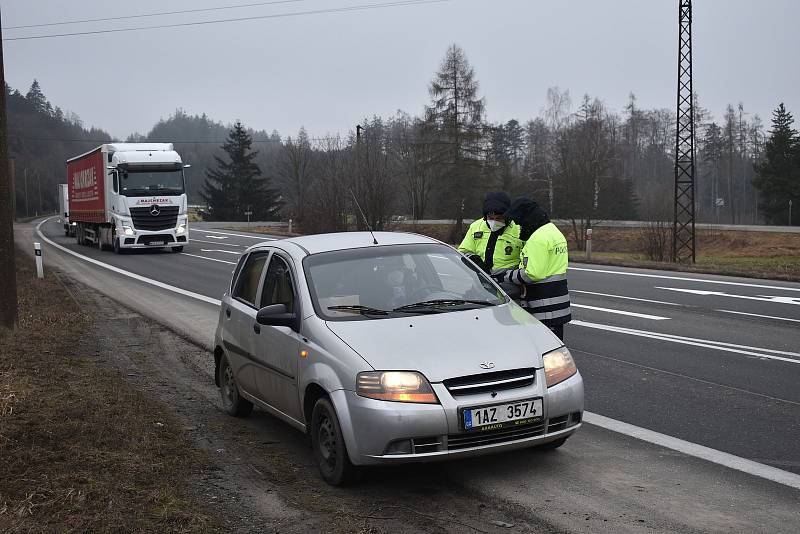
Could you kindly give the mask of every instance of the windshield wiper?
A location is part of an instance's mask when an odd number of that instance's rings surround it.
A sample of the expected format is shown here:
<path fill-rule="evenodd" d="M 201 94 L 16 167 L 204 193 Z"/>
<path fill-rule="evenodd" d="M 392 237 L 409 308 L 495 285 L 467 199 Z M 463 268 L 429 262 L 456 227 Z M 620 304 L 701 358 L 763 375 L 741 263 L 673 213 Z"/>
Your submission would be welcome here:
<path fill-rule="evenodd" d="M 456 306 L 468 304 L 484 306 L 493 306 L 497 303 L 483 300 L 457 299 L 435 299 L 433 300 L 423 301 L 402 306 L 394 309 L 395 312 L 410 311 L 417 310 L 421 308 L 434 308 Z"/>
<path fill-rule="evenodd" d="M 355 311 L 360 313 L 363 315 L 388 315 L 390 311 L 373 308 L 367 306 L 359 305 L 338 305 L 336 306 L 331 306 L 327 307 L 328 310 L 343 311 Z"/>

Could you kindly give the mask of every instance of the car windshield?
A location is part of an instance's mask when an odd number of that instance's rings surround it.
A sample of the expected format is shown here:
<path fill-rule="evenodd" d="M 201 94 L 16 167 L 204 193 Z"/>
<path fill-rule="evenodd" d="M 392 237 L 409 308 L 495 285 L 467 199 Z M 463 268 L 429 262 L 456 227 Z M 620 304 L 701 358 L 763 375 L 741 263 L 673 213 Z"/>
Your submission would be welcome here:
<path fill-rule="evenodd" d="M 317 315 L 327 320 L 365 320 L 391 318 L 421 313 L 442 313 L 502 304 L 508 299 L 474 264 L 447 246 L 435 244 L 421 245 L 386 246 L 321 253 L 308 256 L 304 261 L 306 276 Z"/>
<path fill-rule="evenodd" d="M 184 176 L 182 168 L 177 170 L 144 171 L 134 170 L 121 173 L 120 188 L 120 193 L 130 197 L 134 196 L 167 195 L 173 196 L 183 194 L 184 190 Z"/>

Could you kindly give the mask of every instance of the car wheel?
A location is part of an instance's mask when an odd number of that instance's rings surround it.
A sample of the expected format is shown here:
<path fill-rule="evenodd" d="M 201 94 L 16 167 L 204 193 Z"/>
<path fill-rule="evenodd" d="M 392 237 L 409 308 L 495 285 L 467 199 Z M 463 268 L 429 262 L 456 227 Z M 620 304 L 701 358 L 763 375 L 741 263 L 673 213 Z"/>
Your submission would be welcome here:
<path fill-rule="evenodd" d="M 220 390 L 223 407 L 228 414 L 237 417 L 246 417 L 252 412 L 253 404 L 240 396 L 232 368 L 224 355 L 220 362 L 219 375 Z"/>
<path fill-rule="evenodd" d="M 564 437 L 535 447 L 538 450 L 546 451 L 549 450 L 554 450 L 564 445 L 568 438 Z"/>
<path fill-rule="evenodd" d="M 329 399 L 323 397 L 318 400 L 313 408 L 311 426 L 311 439 L 314 456 L 320 472 L 325 481 L 334 486 L 345 485 L 355 480 L 357 473 L 357 469 L 350 461 L 346 448 L 337 415 Z"/>

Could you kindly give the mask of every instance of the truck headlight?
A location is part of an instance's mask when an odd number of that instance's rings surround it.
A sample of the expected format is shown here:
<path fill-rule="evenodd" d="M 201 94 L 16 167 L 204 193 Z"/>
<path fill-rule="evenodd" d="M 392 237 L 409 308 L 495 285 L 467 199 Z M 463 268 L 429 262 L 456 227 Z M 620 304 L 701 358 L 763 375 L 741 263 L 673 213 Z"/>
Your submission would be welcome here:
<path fill-rule="evenodd" d="M 178 226 L 176 232 L 176 233 L 181 234 L 185 232 L 186 230 L 186 224 L 185 222 L 181 222 Z"/>
<path fill-rule="evenodd" d="M 364 397 L 380 400 L 403 402 L 438 404 L 438 400 L 428 380 L 419 372 L 397 371 L 382 372 L 378 371 L 359 373 L 357 377 L 357 394 Z"/>
<path fill-rule="evenodd" d="M 128 225 L 121 225 L 122 230 L 124 235 L 127 236 L 132 236 L 134 235 L 134 231 L 132 227 Z"/>
<path fill-rule="evenodd" d="M 570 353 L 566 347 L 562 347 L 544 355 L 543 360 L 546 376 L 546 383 L 547 387 L 553 386 L 563 381 L 577 373 L 577 369 Z"/>

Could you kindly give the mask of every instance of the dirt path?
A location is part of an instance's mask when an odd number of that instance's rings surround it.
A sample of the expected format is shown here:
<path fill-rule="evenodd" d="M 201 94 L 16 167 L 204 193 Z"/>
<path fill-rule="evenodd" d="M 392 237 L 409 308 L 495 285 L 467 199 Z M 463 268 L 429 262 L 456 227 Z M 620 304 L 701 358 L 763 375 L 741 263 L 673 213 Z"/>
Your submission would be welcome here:
<path fill-rule="evenodd" d="M 109 298 L 65 278 L 65 284 L 85 308 L 95 311 L 94 333 L 86 342 L 98 361 L 117 369 L 137 388 L 171 407 L 192 441 L 215 457 L 213 469 L 193 475 L 190 483 L 197 498 L 219 511 L 220 522 L 227 528 L 239 532 L 409 532 L 449 533 L 454 532 L 559 532 L 557 528 L 537 518 L 527 510 L 476 494 L 450 479 L 444 463 L 368 471 L 359 485 L 349 488 L 333 488 L 324 483 L 317 473 L 306 436 L 257 409 L 250 418 L 242 420 L 230 417 L 222 411 L 216 386 L 213 381 L 213 360 L 208 352 L 175 335 L 158 324 L 118 305 Z"/>

